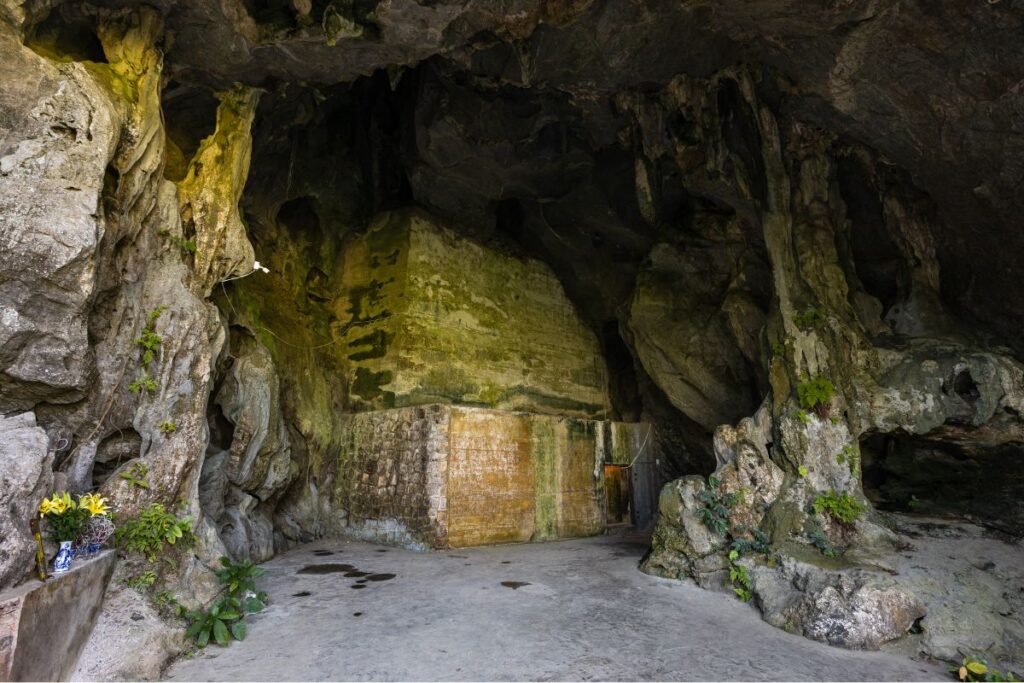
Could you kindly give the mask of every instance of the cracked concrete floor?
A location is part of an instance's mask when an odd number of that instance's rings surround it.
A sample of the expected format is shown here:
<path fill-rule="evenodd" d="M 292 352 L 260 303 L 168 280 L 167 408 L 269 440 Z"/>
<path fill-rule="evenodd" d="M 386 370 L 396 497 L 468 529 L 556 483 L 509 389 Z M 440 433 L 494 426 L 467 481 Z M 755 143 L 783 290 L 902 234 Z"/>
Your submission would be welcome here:
<path fill-rule="evenodd" d="M 265 563 L 267 572 L 259 584 L 273 600 L 266 611 L 250 618 L 248 639 L 225 648 L 212 646 L 169 667 L 167 680 L 885 680 L 949 680 L 943 667 L 886 653 L 844 651 L 777 630 L 762 621 L 756 609 L 725 594 L 703 591 L 694 585 L 644 575 L 636 567 L 647 547 L 638 536 L 608 536 L 538 544 L 499 546 L 426 553 L 334 539 L 303 546 Z"/>

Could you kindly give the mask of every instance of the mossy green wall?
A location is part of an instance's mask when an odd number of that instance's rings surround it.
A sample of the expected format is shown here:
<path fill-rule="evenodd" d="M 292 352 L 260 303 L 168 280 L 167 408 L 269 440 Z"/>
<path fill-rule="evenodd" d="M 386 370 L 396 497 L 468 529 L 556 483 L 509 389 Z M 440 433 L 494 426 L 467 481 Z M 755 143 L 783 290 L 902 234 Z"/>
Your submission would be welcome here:
<path fill-rule="evenodd" d="M 363 410 L 435 403 L 448 403 L 587 417 L 604 417 L 607 411 L 606 372 L 596 337 L 580 320 L 553 273 L 540 261 L 516 259 L 461 238 L 419 213 L 384 214 L 366 232 L 346 245 L 343 272 L 345 290 L 337 330 L 344 336 L 347 359 L 352 367 L 349 389 L 353 408 Z"/>

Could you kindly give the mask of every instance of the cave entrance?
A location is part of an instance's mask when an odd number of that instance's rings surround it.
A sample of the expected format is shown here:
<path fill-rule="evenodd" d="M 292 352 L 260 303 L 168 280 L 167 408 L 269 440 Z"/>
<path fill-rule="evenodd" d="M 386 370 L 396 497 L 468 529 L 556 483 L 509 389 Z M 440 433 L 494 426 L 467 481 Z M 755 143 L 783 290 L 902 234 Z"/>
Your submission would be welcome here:
<path fill-rule="evenodd" d="M 628 465 L 605 464 L 604 469 L 604 474 L 606 501 L 606 523 L 608 527 L 623 526 L 632 526 L 635 522 L 635 512 L 633 502 L 632 467 Z"/>
<path fill-rule="evenodd" d="M 1016 537 L 1024 536 L 1024 444 L 1014 443 L 993 446 L 961 441 L 956 442 L 895 433 L 867 435 L 861 442 L 863 482 L 865 493 L 875 506 L 882 510 L 941 517 L 963 518 Z"/>

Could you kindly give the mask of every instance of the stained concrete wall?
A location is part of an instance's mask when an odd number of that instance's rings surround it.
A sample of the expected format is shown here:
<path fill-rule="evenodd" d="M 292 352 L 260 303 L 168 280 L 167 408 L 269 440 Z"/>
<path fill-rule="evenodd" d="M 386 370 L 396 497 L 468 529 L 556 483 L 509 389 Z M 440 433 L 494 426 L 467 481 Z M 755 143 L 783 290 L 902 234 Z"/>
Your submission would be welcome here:
<path fill-rule="evenodd" d="M 582 323 L 554 274 L 540 261 L 506 255 L 462 238 L 417 212 L 396 212 L 382 215 L 365 233 L 350 240 L 344 248 L 342 295 L 336 308 L 333 335 L 343 340 L 351 366 L 349 394 L 355 411 L 437 403 L 453 403 L 551 414 L 598 418 L 607 415 L 606 369 L 595 334 Z"/>
<path fill-rule="evenodd" d="M 101 607 L 104 594 L 116 563 L 116 552 L 109 550 L 92 560 L 75 560 L 69 573 L 51 576 L 45 584 L 32 579 L 0 595 L 0 681 L 34 681 L 67 680 L 73 670 L 91 632 Z"/>
<path fill-rule="evenodd" d="M 331 492 L 324 531 L 421 547 L 454 547 L 572 537 L 601 533 L 605 527 L 604 462 L 630 461 L 650 426 L 444 405 L 430 405 L 354 414 L 346 417 L 344 446 L 335 461 L 320 464 L 321 487 Z"/>

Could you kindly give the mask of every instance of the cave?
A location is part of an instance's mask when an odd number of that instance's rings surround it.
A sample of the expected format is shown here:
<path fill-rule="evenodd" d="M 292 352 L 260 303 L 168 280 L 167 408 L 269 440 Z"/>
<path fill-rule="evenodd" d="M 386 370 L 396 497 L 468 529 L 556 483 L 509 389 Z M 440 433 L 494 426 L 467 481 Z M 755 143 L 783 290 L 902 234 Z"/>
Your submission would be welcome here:
<path fill-rule="evenodd" d="M 1010 36 L 1024 32 L 1024 16 L 1014 2 L 827 4 L 678 1 L 242 0 L 230 3 L 28 0 L 0 7 L 0 475 L 3 497 L 0 591 L 102 583 L 40 604 L 17 597 L 21 626 L 0 626 L 0 678 L 116 679 L 227 676 L 287 678 L 678 678 L 688 675 L 678 652 L 643 669 L 636 663 L 683 631 L 642 616 L 684 614 L 693 641 L 718 653 L 691 675 L 714 680 L 764 676 L 733 653 L 758 644 L 790 662 L 792 678 L 928 677 L 952 663 L 963 680 L 1021 670 L 1024 632 L 1024 357 L 1021 253 L 1024 61 Z M 307 609 L 332 623 L 353 619 L 393 655 L 395 670 L 342 659 L 303 669 L 299 657 L 267 653 L 266 671 L 235 659 L 245 646 L 278 653 L 273 616 L 287 635 Z M 56 608 L 81 611 L 83 638 L 67 633 L 67 656 L 34 658 L 34 639 L 3 636 Z M 449 664 L 415 654 L 424 642 L 414 595 L 435 595 L 427 610 L 464 635 Z M 593 648 L 622 624 L 641 624 L 626 656 L 605 665 Z M 64 492 L 94 510 L 70 539 L 60 539 Z M 526 645 L 506 660 L 473 639 L 490 631 Z M 756 618 L 723 637 L 720 619 L 738 598 Z M 80 552 L 109 513 L 115 530 L 99 558 Z M 182 652 L 241 640 L 219 662 L 182 660 Z M 540 653 L 554 633 L 578 669 Z M 881 650 L 874 669 L 841 650 Z M 57 571 L 63 541 L 83 556 Z M 526 609 L 534 610 L 541 636 L 524 635 Z M 107 654 L 117 648 L 151 653 L 132 662 Z M 266 614 L 247 622 L 245 604 Z"/>

